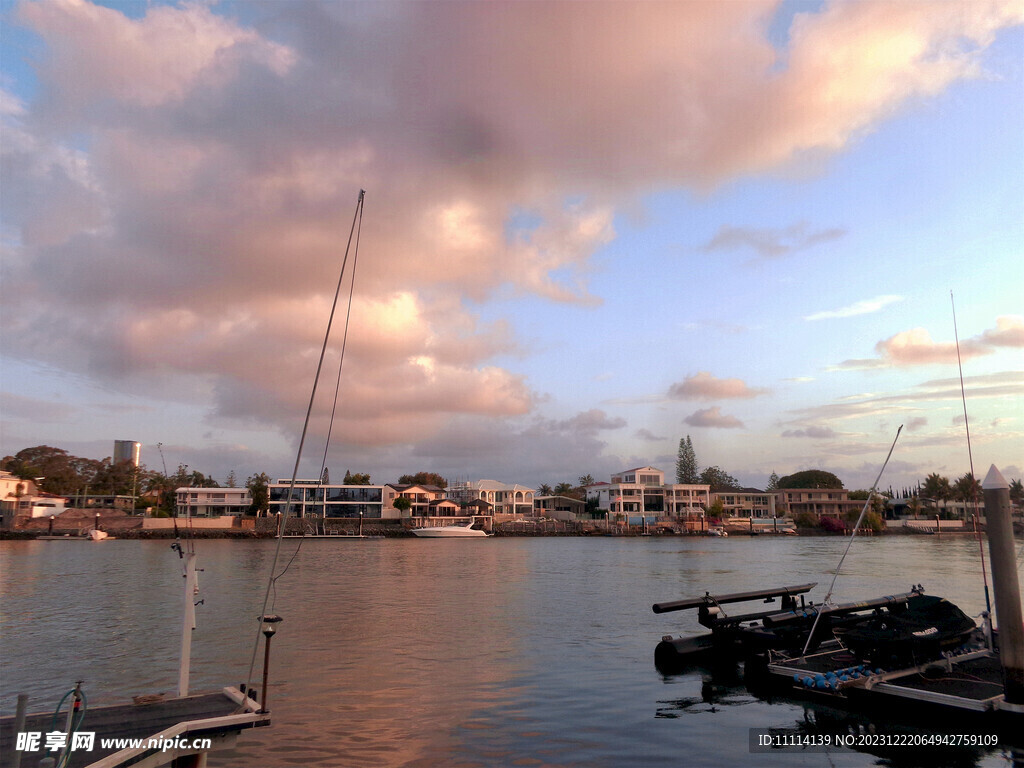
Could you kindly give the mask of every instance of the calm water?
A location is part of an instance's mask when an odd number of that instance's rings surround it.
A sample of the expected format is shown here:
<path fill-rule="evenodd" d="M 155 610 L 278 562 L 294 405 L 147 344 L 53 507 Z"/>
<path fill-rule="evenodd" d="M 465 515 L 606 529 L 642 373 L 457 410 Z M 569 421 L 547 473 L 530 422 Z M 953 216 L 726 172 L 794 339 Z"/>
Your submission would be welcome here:
<path fill-rule="evenodd" d="M 828 754 L 748 753 L 748 728 L 792 726 L 806 717 L 803 705 L 760 701 L 742 689 L 722 690 L 709 702 L 710 687 L 698 672 L 665 679 L 653 667 L 653 649 L 662 635 L 700 630 L 693 615 L 653 615 L 650 603 L 702 594 L 707 589 L 724 592 L 817 580 L 812 599 L 821 600 L 846 541 L 832 538 L 624 539 L 309 540 L 278 585 L 273 609 L 286 619 L 273 642 L 271 702 L 275 726 L 243 735 L 236 750 L 210 760 L 216 766 L 581 766 L 894 765 L 868 754 L 838 749 Z M 2 656 L 0 706 L 9 715 L 17 692 L 30 692 L 35 710 L 48 709 L 80 678 L 92 704 L 111 703 L 140 693 L 173 692 L 177 678 L 181 577 L 180 562 L 167 542 L 112 541 L 99 544 L 72 542 L 3 542 L 0 546 Z M 192 689 L 197 692 L 243 681 L 247 672 L 274 542 L 199 541 L 201 599 L 193 645 Z M 977 545 L 973 540 L 894 537 L 858 540 L 838 582 L 837 601 L 901 592 L 920 580 L 930 593 L 947 596 L 973 616 L 984 607 Z M 908 756 L 900 765 L 1011 765 L 1009 754 L 1000 750 L 939 761 Z M 286 556 L 297 545 L 285 541 Z"/>

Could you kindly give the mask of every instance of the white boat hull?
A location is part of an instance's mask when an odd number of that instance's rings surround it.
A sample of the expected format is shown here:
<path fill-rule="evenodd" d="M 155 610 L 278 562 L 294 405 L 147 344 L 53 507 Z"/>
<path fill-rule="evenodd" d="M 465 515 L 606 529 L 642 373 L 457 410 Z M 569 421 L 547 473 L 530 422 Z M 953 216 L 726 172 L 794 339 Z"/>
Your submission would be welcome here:
<path fill-rule="evenodd" d="M 458 538 L 471 537 L 475 538 L 486 537 L 489 535 L 484 531 L 464 525 L 448 525 L 413 529 L 412 533 L 418 537 L 429 538 Z"/>

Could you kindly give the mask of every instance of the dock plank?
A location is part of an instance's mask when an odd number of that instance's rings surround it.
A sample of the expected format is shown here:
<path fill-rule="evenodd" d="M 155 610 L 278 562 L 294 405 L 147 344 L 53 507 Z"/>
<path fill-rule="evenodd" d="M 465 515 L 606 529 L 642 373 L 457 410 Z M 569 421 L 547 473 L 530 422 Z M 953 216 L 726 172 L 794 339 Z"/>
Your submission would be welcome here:
<path fill-rule="evenodd" d="M 101 739 L 147 739 L 182 722 L 203 721 L 225 717 L 244 711 L 236 701 L 224 692 L 217 692 L 137 704 L 133 703 L 87 708 L 79 731 L 96 733 L 94 750 L 73 752 L 67 768 L 82 768 L 119 751 L 115 748 L 101 749 Z M 53 712 L 31 714 L 26 717 L 24 731 L 44 734 L 41 745 L 45 743 L 45 732 L 65 729 L 66 708 L 54 729 Z M 16 745 L 13 716 L 0 718 L 0 754 L 11 755 Z M 55 757 L 59 753 L 42 750 L 22 753 L 21 768 L 36 768 L 44 757 Z M 262 722 L 230 726 L 227 730 L 237 731 L 257 725 L 269 724 L 269 714 Z"/>

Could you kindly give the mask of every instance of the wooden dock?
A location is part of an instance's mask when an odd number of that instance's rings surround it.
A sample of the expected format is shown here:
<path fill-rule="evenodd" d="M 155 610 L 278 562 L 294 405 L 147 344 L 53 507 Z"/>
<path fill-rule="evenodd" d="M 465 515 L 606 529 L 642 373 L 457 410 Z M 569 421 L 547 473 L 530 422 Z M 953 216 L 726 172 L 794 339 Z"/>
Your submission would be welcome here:
<path fill-rule="evenodd" d="M 998 709 L 1003 697 L 1002 669 L 997 655 L 986 649 L 976 649 L 943 659 L 935 660 L 910 668 L 893 670 L 871 669 L 860 663 L 849 651 L 840 647 L 798 658 L 781 660 L 768 665 L 768 670 L 777 683 L 788 684 L 799 690 L 835 697 L 862 698 L 867 695 L 903 698 L 966 711 L 989 712 Z"/>
<path fill-rule="evenodd" d="M 270 725 L 270 712 L 260 712 L 258 703 L 244 696 L 237 688 L 228 687 L 219 692 L 176 698 L 147 697 L 139 703 L 87 708 L 77 733 L 95 733 L 93 749 L 71 750 L 67 768 L 119 768 L 130 765 L 139 768 L 152 768 L 169 764 L 172 760 L 193 757 L 193 766 L 205 765 L 205 752 L 232 747 L 241 731 Z M 21 753 L 20 768 L 36 768 L 44 758 L 55 758 L 61 753 L 45 750 L 45 733 L 64 730 L 64 717 L 54 726 L 52 712 L 27 715 L 21 732 L 43 734 L 38 749 Z M 4 755 L 5 765 L 15 753 L 17 742 L 14 716 L 0 718 L 0 754 Z M 142 746 L 134 748 L 102 747 L 103 739 L 143 739 Z M 170 743 L 193 742 L 198 739 L 210 739 L 210 749 L 202 751 L 182 748 L 166 748 Z"/>

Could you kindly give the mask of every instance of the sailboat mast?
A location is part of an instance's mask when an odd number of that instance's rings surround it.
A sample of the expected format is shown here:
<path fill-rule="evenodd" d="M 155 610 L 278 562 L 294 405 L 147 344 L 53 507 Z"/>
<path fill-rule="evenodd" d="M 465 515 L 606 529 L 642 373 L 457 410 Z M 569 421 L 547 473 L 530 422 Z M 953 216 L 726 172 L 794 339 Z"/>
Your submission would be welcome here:
<path fill-rule="evenodd" d="M 184 697 L 188 695 L 190 672 L 191 638 L 196 625 L 195 616 L 195 600 L 198 584 L 195 559 L 196 555 L 194 551 L 184 553 L 185 566 L 184 581 L 184 605 L 180 655 L 179 678 L 177 692 L 178 697 Z"/>
<path fill-rule="evenodd" d="M 955 311 L 955 305 L 952 290 L 950 295 L 958 364 L 959 375 L 968 451 L 970 472 L 972 483 L 971 489 L 974 512 L 974 528 L 980 552 L 986 610 L 990 617 L 992 611 L 985 559 L 984 547 L 980 533 L 977 528 L 978 509 L 977 488 L 977 479 L 974 472 L 972 451 L 970 437 L 969 424 L 961 359 Z"/>

